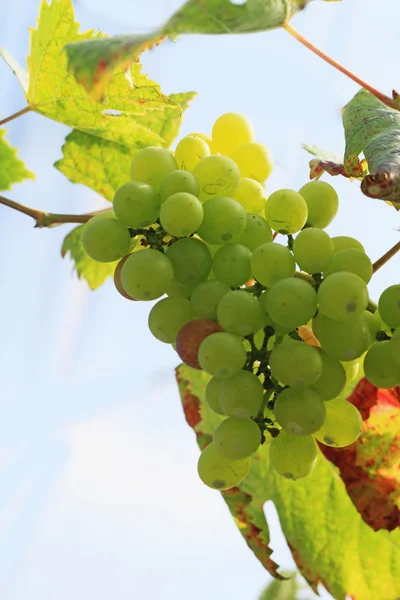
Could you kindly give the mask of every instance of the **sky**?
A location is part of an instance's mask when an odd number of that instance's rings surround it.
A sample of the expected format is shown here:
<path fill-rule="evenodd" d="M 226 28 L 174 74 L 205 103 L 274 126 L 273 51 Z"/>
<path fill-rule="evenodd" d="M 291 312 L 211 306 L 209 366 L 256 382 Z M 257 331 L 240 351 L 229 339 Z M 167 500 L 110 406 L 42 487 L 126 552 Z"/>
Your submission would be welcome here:
<path fill-rule="evenodd" d="M 130 303 L 117 294 L 110 281 L 94 293 L 73 273 L 71 261 L 60 258 L 60 246 L 69 226 L 48 230 L 33 229 L 31 219 L 0 206 L 1 373 L 0 393 L 0 597 L 9 600 L 132 599 L 199 600 L 205 597 L 255 600 L 270 578 L 243 542 L 219 494 L 205 487 L 196 476 L 198 449 L 183 416 L 174 377 L 177 357 L 171 349 L 151 337 L 146 325 L 151 303 Z M 267 184 L 267 192 L 283 187 L 300 188 L 308 179 L 308 156 L 300 145 L 312 142 L 341 155 L 344 150 L 340 111 L 359 88 L 281 31 L 241 36 L 192 36 L 165 43 L 144 57 L 144 69 L 167 93 L 196 90 L 199 94 L 184 118 L 181 135 L 195 131 L 210 132 L 214 120 L 225 111 L 244 112 L 254 123 L 257 139 L 268 145 L 276 159 L 276 169 Z M 375 0 L 331 3 L 314 2 L 292 21 L 293 26 L 332 56 L 385 93 L 400 87 L 393 67 L 400 50 L 397 25 L 400 20 L 400 6 L 392 0 L 380 0 L 379 9 L 392 16 L 377 28 Z M 61 156 L 61 146 L 69 129 L 31 113 L 9 124 L 8 140 L 16 146 L 28 167 L 36 173 L 36 181 L 15 186 L 7 197 L 37 208 L 59 212 L 80 212 L 103 207 L 104 201 L 91 190 L 72 184 L 51 165 Z M 398 241 L 398 218 L 393 208 L 361 195 L 358 183 L 337 178 L 333 182 L 340 196 L 340 211 L 328 231 L 332 235 L 351 235 L 361 240 L 373 261 Z M 95 27 L 112 34 L 147 31 L 158 26 L 181 4 L 180 0 L 79 0 L 75 11 L 83 29 Z M 28 48 L 28 27 L 34 25 L 39 8 L 38 0 L 0 0 L 0 43 L 24 64 Z M 3 117 L 24 107 L 24 97 L 10 70 L 0 62 L 0 112 Z M 273 506 L 267 505 L 274 559 L 286 568 L 294 567 Z M 400 256 L 377 273 L 370 284 L 371 297 L 377 300 L 384 287 L 398 282 Z"/>

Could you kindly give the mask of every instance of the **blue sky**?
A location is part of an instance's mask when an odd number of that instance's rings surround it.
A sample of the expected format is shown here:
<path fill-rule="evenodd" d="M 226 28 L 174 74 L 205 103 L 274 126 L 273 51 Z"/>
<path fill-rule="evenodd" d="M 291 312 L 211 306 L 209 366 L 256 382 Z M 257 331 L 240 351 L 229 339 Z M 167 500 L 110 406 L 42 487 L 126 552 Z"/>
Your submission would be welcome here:
<path fill-rule="evenodd" d="M 0 286 L 2 302 L 1 322 L 0 433 L 0 597 L 9 600 L 119 599 L 201 600 L 205 597 L 254 600 L 269 578 L 238 534 L 219 495 L 204 487 L 196 476 L 197 447 L 183 417 L 174 381 L 175 353 L 151 337 L 146 325 L 150 305 L 126 302 L 109 283 L 93 294 L 72 272 L 71 262 L 60 259 L 60 246 L 68 227 L 34 231 L 30 219 L 0 206 Z M 254 123 L 258 140 L 268 144 L 278 164 L 266 187 L 270 191 L 282 187 L 300 188 L 308 178 L 308 156 L 301 148 L 302 142 L 315 143 L 341 154 L 344 145 L 339 111 L 358 88 L 280 30 L 262 34 L 220 37 L 194 36 L 167 43 L 145 56 L 144 69 L 167 93 L 191 90 L 200 92 L 184 119 L 182 134 L 194 131 L 209 132 L 217 115 L 230 110 L 246 113 Z M 339 3 L 314 2 L 292 22 L 297 29 L 338 60 L 387 94 L 399 84 L 393 66 L 400 49 L 397 25 L 400 19 L 400 4 L 384 0 L 378 6 L 391 17 L 378 29 L 375 0 Z M 100 197 L 84 187 L 70 184 L 51 164 L 59 158 L 67 128 L 30 113 L 9 125 L 9 138 L 38 179 L 15 187 L 7 196 L 31 206 L 61 212 L 80 212 L 104 205 Z M 361 195 L 358 184 L 338 179 L 334 183 L 341 201 L 338 217 L 328 230 L 333 235 L 353 235 L 362 241 L 373 261 L 398 240 L 398 216 L 392 208 Z M 98 27 L 111 34 L 148 30 L 158 25 L 181 4 L 179 0 L 83 0 L 76 4 L 76 14 L 83 28 Z M 28 49 L 28 26 L 34 25 L 40 4 L 35 0 L 1 1 L 0 43 L 23 63 Z M 25 106 L 23 95 L 10 71 L 0 63 L 0 111 L 3 117 Z M 399 259 L 395 259 L 375 276 L 369 288 L 375 300 L 386 285 L 398 282 Z M 287 568 L 293 564 L 270 506 L 274 558 Z"/>

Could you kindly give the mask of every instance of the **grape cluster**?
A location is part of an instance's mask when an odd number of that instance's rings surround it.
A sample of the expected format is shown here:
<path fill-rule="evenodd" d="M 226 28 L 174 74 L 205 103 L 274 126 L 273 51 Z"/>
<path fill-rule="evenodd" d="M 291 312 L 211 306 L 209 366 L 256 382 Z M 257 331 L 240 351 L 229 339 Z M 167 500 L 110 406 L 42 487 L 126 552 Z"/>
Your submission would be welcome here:
<path fill-rule="evenodd" d="M 269 444 L 271 465 L 279 475 L 293 480 L 310 474 L 317 459 L 317 442 L 339 448 L 353 443 L 360 436 L 362 421 L 358 410 L 341 395 L 347 383 L 355 378 L 360 367 L 373 385 L 386 388 L 400 385 L 400 285 L 392 285 L 381 294 L 378 311 L 369 300 L 367 286 L 374 269 L 360 242 L 347 236 L 331 237 L 324 231 L 338 211 L 338 197 L 332 186 L 322 181 L 307 182 L 300 190 L 280 189 L 266 197 L 264 184 L 274 166 L 268 149 L 254 140 L 253 127 L 245 116 L 228 112 L 216 120 L 210 137 L 196 132 L 181 139 L 174 153 L 161 147 L 149 147 L 138 152 L 131 163 L 131 180 L 116 191 L 112 210 L 92 218 L 83 229 L 82 243 L 89 257 L 100 262 L 118 261 L 114 276 L 115 287 L 127 300 L 159 301 L 151 308 L 148 322 L 151 333 L 162 342 L 171 344 L 185 363 L 210 375 L 205 398 L 211 410 L 223 417 L 214 434 L 214 439 L 199 456 L 198 473 L 205 484 L 219 490 L 235 486 L 246 476 L 252 456 L 263 443 Z M 282 234 L 284 243 L 275 242 L 276 234 Z"/>

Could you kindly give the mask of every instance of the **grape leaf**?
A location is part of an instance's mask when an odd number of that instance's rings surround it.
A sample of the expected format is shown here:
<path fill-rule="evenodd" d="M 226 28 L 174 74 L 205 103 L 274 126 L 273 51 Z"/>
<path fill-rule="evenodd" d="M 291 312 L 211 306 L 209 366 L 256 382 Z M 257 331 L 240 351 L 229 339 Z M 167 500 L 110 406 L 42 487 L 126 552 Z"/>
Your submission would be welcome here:
<path fill-rule="evenodd" d="M 26 95 L 28 89 L 29 83 L 29 77 L 28 73 L 8 51 L 0 46 L 0 55 L 11 69 L 17 78 L 23 89 Z"/>
<path fill-rule="evenodd" d="M 276 572 L 276 565 L 271 564 L 268 527 L 262 508 L 268 498 L 274 502 L 279 515 L 282 528 L 300 571 L 315 591 L 319 583 L 323 583 L 336 600 L 344 600 L 348 594 L 355 600 L 394 600 L 400 596 L 400 532 L 375 532 L 364 522 L 346 492 L 346 488 L 335 467 L 321 455 L 314 470 L 307 478 L 293 482 L 284 479 L 274 473 L 269 464 L 268 449 L 264 444 L 254 457 L 249 474 L 238 487 L 222 493 L 239 528 L 250 547 L 265 567 L 272 573 Z M 187 421 L 194 430 L 200 447 L 204 447 L 211 439 L 212 432 L 221 417 L 212 415 L 204 401 L 204 388 L 208 377 L 182 364 L 177 370 L 177 378 Z M 254 528 L 253 536 L 248 534 Z"/>
<path fill-rule="evenodd" d="M 384 529 L 391 531 L 400 526 L 400 389 L 378 389 L 363 378 L 358 384 L 349 399 L 360 411 L 363 417 L 363 435 L 357 442 L 346 448 L 335 449 L 320 445 L 326 457 L 338 467 L 350 497 L 365 521 L 375 530 Z"/>
<path fill-rule="evenodd" d="M 294 573 L 292 575 L 289 579 L 280 581 L 275 579 L 270 583 L 260 596 L 259 600 L 299 600 L 298 591 L 299 593 L 299 586 Z"/>
<path fill-rule="evenodd" d="M 363 153 L 368 164 L 369 174 L 364 177 L 361 186 L 362 192 L 369 197 L 391 201 L 394 205 L 400 202 L 400 155 L 399 151 L 400 139 L 400 112 L 384 104 L 370 93 L 362 89 L 354 97 L 345 107 L 342 114 L 346 143 L 344 165 L 346 173 L 350 176 L 358 176 L 359 155 Z"/>
<path fill-rule="evenodd" d="M 130 147 L 97 137 L 74 129 L 66 138 L 63 148 L 63 158 L 57 161 L 54 166 L 64 174 L 71 182 L 83 184 L 97 192 L 108 200 L 112 201 L 115 191 L 130 179 L 130 165 L 134 154 L 145 145 L 142 138 L 132 140 L 132 146 Z M 177 136 L 182 119 L 183 111 L 187 108 L 191 99 L 196 95 L 191 92 L 178 94 L 173 94 L 169 97 L 177 104 L 162 111 L 152 112 L 137 118 L 142 128 L 146 128 L 158 135 L 162 145 L 168 147 Z"/>
<path fill-rule="evenodd" d="M 74 266 L 79 278 L 84 278 L 87 282 L 90 288 L 94 290 L 101 286 L 109 276 L 112 276 L 118 261 L 111 263 L 101 263 L 93 260 L 87 255 L 83 247 L 81 240 L 83 225 L 80 225 L 72 230 L 65 238 L 62 246 L 61 253 L 63 259 L 69 251 L 71 259 L 74 261 Z"/>
<path fill-rule="evenodd" d="M 67 43 L 92 39 L 97 40 L 102 36 L 91 31 L 78 33 L 79 25 L 74 19 L 72 0 L 53 0 L 49 5 L 43 0 L 41 6 L 37 28 L 31 31 L 30 54 L 28 58 L 29 86 L 26 95 L 29 106 L 40 114 L 90 134 L 130 146 L 133 139 L 142 138 L 144 145 L 161 144 L 159 136 L 136 123 L 136 117 L 144 115 L 153 110 L 162 110 L 168 106 L 175 106 L 174 102 L 161 92 L 159 85 L 141 73 L 141 64 L 135 63 L 129 71 L 128 76 L 124 70 L 117 71 L 106 87 L 106 98 L 103 104 L 93 103 L 71 73 L 67 72 L 67 58 L 63 48 Z"/>
<path fill-rule="evenodd" d="M 35 178 L 34 174 L 27 169 L 22 161 L 18 158 L 16 149 L 15 149 L 4 139 L 5 133 L 5 129 L 0 129 L 0 190 L 4 191 L 11 189 L 12 184 L 21 182 L 26 179 L 33 179 Z"/>
<path fill-rule="evenodd" d="M 117 66 L 126 66 L 137 58 L 148 45 L 152 45 L 167 36 L 190 33 L 211 34 L 248 33 L 263 31 L 276 28 L 285 24 L 298 12 L 305 8 L 311 0 L 248 0 L 239 6 L 229 0 L 189 0 L 179 9 L 159 31 L 144 35 L 117 36 L 113 38 L 84 41 L 67 45 L 66 50 L 68 57 L 68 68 L 84 86 L 91 97 L 98 98 L 104 95 L 104 86 Z"/>
<path fill-rule="evenodd" d="M 310 145 L 304 144 L 303 147 L 309 153 L 317 157 L 317 158 L 310 160 L 309 164 L 310 168 L 310 179 L 319 179 L 322 175 L 325 172 L 332 176 L 341 175 L 352 179 L 356 176 L 349 176 L 344 169 L 343 159 L 338 156 L 315 145 Z M 357 178 L 361 178 L 366 171 L 366 161 L 360 161 L 358 168 L 359 174 Z"/>

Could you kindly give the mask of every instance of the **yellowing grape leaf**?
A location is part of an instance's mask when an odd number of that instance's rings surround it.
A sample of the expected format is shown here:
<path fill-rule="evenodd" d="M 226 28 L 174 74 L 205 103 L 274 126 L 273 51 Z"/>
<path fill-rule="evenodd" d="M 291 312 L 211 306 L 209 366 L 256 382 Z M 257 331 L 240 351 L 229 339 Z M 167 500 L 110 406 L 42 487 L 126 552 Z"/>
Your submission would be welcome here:
<path fill-rule="evenodd" d="M 320 445 L 321 449 L 329 460 L 338 467 L 350 497 L 365 521 L 375 530 L 385 529 L 391 531 L 400 527 L 400 388 L 389 390 L 376 388 L 363 377 L 348 399 L 361 411 L 363 419 L 363 434 L 357 442 L 343 449 L 335 449 Z"/>
<path fill-rule="evenodd" d="M 308 152 L 317 158 L 310 160 L 309 164 L 310 170 L 310 179 L 319 179 L 322 175 L 325 172 L 332 176 L 341 175 L 345 177 L 355 178 L 355 176 L 348 175 L 344 167 L 343 160 L 338 156 L 315 145 L 310 145 L 304 144 L 303 148 Z M 366 161 L 364 160 L 358 164 L 358 172 L 359 174 L 357 178 L 362 178 L 363 174 L 366 174 L 367 170 Z"/>
<path fill-rule="evenodd" d="M 346 144 L 344 163 L 346 173 L 350 176 L 358 176 L 359 162 L 359 156 L 362 152 L 368 164 L 369 173 L 363 179 L 361 186 L 362 191 L 367 196 L 392 202 L 396 208 L 400 208 L 400 155 L 399 151 L 400 139 L 400 112 L 384 104 L 370 93 L 362 89 L 354 97 L 344 108 L 342 115 L 345 132 Z"/>
<path fill-rule="evenodd" d="M 0 190 L 3 191 L 11 189 L 12 184 L 21 182 L 26 179 L 33 179 L 35 178 L 34 174 L 27 169 L 22 161 L 18 158 L 16 149 L 15 149 L 4 139 L 5 133 L 5 129 L 0 129 Z"/>
<path fill-rule="evenodd" d="M 116 266 L 118 261 L 111 263 L 100 263 L 93 260 L 87 255 L 83 248 L 81 240 L 83 225 L 80 225 L 72 230 L 65 238 L 62 247 L 61 254 L 63 259 L 69 251 L 71 260 L 73 260 L 75 269 L 79 278 L 85 279 L 92 290 L 96 289 L 102 285 L 108 277 L 113 275 Z"/>
<path fill-rule="evenodd" d="M 298 12 L 304 8 L 312 0 L 248 0 L 239 5 L 228 0 L 188 0 L 159 30 L 148 35 L 132 35 L 70 44 L 66 47 L 69 69 L 93 98 L 103 97 L 105 84 L 116 67 L 126 66 L 137 58 L 145 49 L 167 36 L 190 33 L 207 34 L 249 33 L 273 29 L 286 24 Z"/>
<path fill-rule="evenodd" d="M 265 502 L 270 499 L 276 506 L 284 534 L 300 571 L 315 591 L 320 581 L 336 600 L 344 600 L 348 595 L 354 600 L 395 600 L 400 597 L 400 530 L 390 532 L 374 532 L 362 519 L 348 495 L 336 468 L 321 455 L 314 470 L 307 478 L 295 481 L 286 480 L 273 472 L 269 464 L 268 447 L 264 444 L 254 457 L 249 474 L 239 486 L 222 494 L 242 534 L 253 552 L 271 573 L 276 573 L 276 566 L 271 560 L 270 555 L 268 526 L 262 508 Z M 204 391 L 208 377 L 201 372 L 182 365 L 177 370 L 177 377 L 186 418 L 190 426 L 194 429 L 200 447 L 204 447 L 211 439 L 212 431 L 221 419 L 216 415 L 212 415 L 204 400 Z"/>
<path fill-rule="evenodd" d="M 63 148 L 63 158 L 57 161 L 54 166 L 64 174 L 71 182 L 83 184 L 97 192 L 111 202 L 115 193 L 118 188 L 130 179 L 130 165 L 134 154 L 140 149 L 146 146 L 146 137 L 140 137 L 133 139 L 130 147 L 85 133 L 81 131 L 75 130 L 67 136 Z M 137 122 L 143 130 L 147 130 L 158 136 L 162 146 L 168 147 L 175 138 L 178 133 L 184 111 L 195 94 L 189 91 L 189 93 L 173 94 L 169 97 L 177 104 L 162 111 L 155 111 L 137 118 Z"/>
<path fill-rule="evenodd" d="M 9 67 L 10 67 L 20 83 L 26 95 L 28 89 L 29 83 L 29 77 L 28 73 L 8 51 L 0 46 L 0 55 Z"/>

